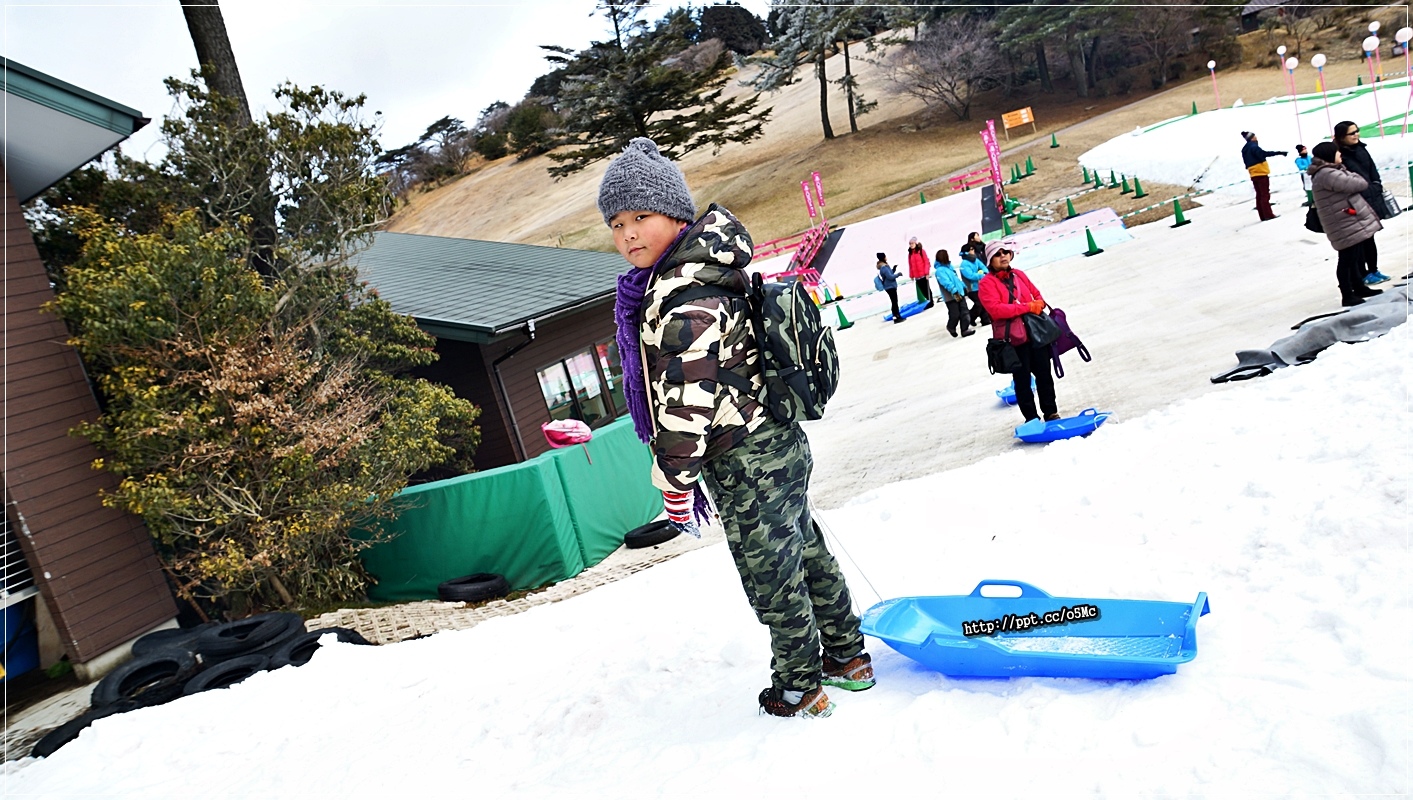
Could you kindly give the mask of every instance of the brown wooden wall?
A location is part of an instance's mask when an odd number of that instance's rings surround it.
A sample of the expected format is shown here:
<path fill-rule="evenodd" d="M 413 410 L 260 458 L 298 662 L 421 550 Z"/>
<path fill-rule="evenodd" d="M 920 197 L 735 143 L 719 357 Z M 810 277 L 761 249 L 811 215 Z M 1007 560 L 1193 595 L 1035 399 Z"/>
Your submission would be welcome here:
<path fill-rule="evenodd" d="M 482 347 L 476 344 L 448 339 L 438 339 L 436 349 L 440 360 L 417 371 L 418 376 L 449 386 L 457 396 L 469 400 L 482 411 L 476 423 L 480 429 L 482 438 L 473 459 L 477 469 L 489 469 L 519 462 L 518 455 L 510 436 L 510 426 L 503 402 L 495 386 L 489 365 L 483 358 Z"/>
<path fill-rule="evenodd" d="M 551 419 L 538 382 L 537 371 L 551 363 L 614 337 L 613 297 L 609 297 L 582 310 L 537 324 L 536 340 L 500 364 L 500 371 L 526 451 L 526 458 L 532 458 L 550 449 L 541 432 L 541 425 Z M 517 463 L 521 460 L 513 438 L 511 419 L 496 383 L 492 362 L 524 341 L 525 337 L 518 334 L 487 346 L 442 339 L 438 339 L 437 350 L 441 358 L 433 365 L 417 372 L 422 376 L 451 386 L 457 395 L 472 401 L 483 411 L 478 423 L 482 433 L 482 441 L 474 458 L 475 466 L 481 470 Z"/>
<path fill-rule="evenodd" d="M 540 425 L 551 420 L 538 380 L 537 371 L 552 363 L 614 336 L 616 328 L 613 316 L 613 297 L 581 310 L 537 325 L 536 340 L 501 364 L 500 371 L 525 446 L 527 459 L 551 450 L 543 435 Z M 516 339 L 509 342 L 489 345 L 482 350 L 488 363 L 523 340 Z"/>
<path fill-rule="evenodd" d="M 69 333 L 61 320 L 39 308 L 54 296 L 8 179 L 4 186 L 4 334 L 5 492 L 22 524 L 16 535 L 71 660 L 83 663 L 176 616 L 176 608 L 154 552 L 150 536 L 140 519 L 100 505 L 99 490 L 116 487 L 115 477 L 90 467 L 99 452 L 88 442 L 67 432 L 81 421 L 95 419 L 100 412 L 75 350 L 65 343 Z"/>

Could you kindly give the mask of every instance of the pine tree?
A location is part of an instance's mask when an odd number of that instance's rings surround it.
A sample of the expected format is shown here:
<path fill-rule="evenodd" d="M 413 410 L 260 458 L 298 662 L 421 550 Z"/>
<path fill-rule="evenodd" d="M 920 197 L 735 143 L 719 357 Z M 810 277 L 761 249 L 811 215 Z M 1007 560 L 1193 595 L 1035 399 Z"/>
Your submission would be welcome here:
<path fill-rule="evenodd" d="M 999 30 L 998 43 L 1010 52 L 1033 50 L 1048 43 L 1058 45 L 1068 57 L 1077 96 L 1087 98 L 1094 81 L 1094 61 L 1103 33 L 1113 27 L 1116 13 L 1123 13 L 1107 0 L 1095 0 L 1082 5 L 1047 5 L 1038 3 L 1005 7 L 996 17 Z"/>
<path fill-rule="evenodd" d="M 563 68 L 556 110 L 563 120 L 559 141 L 574 149 L 548 154 L 559 165 L 548 169 L 551 175 L 562 178 L 619 153 L 632 137 L 651 137 L 665 156 L 675 159 L 707 145 L 715 152 L 728 142 L 748 142 L 760 136 L 771 109 L 757 110 L 758 96 L 741 99 L 722 98 L 732 63 L 730 52 L 718 45 L 713 55 L 709 45 L 693 45 L 699 30 L 687 9 L 675 9 L 650 29 L 635 19 L 642 3 L 606 3 L 599 8 L 614 24 L 615 40 L 595 43 L 576 54 L 549 46 L 547 59 Z"/>
<path fill-rule="evenodd" d="M 829 119 L 828 92 L 829 81 L 825 71 L 826 59 L 836 44 L 843 43 L 846 52 L 849 37 L 862 32 L 863 20 L 873 12 L 868 7 L 857 5 L 851 0 L 811 0 L 803 3 L 787 6 L 779 5 L 772 8 L 771 18 L 778 35 L 766 46 L 774 54 L 757 60 L 763 69 L 752 84 L 763 91 L 774 91 L 795 82 L 795 71 L 807 64 L 813 64 L 815 77 L 819 85 L 821 123 L 825 139 L 833 139 L 835 135 Z M 850 111 L 851 130 L 857 132 L 856 116 L 873 108 L 859 93 L 846 55 L 846 71 L 843 77 L 833 82 L 844 88 Z"/>
<path fill-rule="evenodd" d="M 709 5 L 702 9 L 700 16 L 701 36 L 703 40 L 714 38 L 720 39 L 732 52 L 742 55 L 749 55 L 757 52 L 768 38 L 764 24 L 748 10 L 734 3 L 728 2 L 721 5 Z"/>

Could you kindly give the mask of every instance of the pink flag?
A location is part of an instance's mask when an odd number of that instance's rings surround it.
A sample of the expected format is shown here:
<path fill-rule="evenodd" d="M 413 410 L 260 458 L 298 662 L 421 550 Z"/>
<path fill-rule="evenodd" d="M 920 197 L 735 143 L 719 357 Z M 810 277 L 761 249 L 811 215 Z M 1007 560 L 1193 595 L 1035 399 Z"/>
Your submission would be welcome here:
<path fill-rule="evenodd" d="M 995 189 L 995 199 L 998 209 L 1004 213 L 1004 189 L 1001 177 L 1000 148 L 995 136 L 994 120 L 987 119 L 987 130 L 980 132 L 986 149 Z"/>

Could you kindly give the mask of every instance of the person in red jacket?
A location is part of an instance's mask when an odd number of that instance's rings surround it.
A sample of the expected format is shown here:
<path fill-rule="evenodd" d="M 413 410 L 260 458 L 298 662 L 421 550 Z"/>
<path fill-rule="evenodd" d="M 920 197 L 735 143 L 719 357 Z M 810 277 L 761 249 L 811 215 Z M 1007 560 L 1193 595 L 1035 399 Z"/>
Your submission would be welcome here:
<path fill-rule="evenodd" d="M 919 301 L 926 302 L 925 310 L 933 307 L 934 301 L 930 281 L 932 263 L 928 255 L 916 237 L 912 237 L 909 242 L 908 255 L 909 277 L 917 283 Z"/>
<path fill-rule="evenodd" d="M 1007 241 L 992 241 L 986 245 L 984 257 L 989 273 L 980 280 L 978 291 L 980 301 L 992 320 L 994 338 L 1008 341 L 1015 347 L 1022 368 L 1013 375 L 1018 406 L 1027 421 L 1040 418 L 1030 384 L 1033 376 L 1039 397 L 1039 405 L 1046 421 L 1059 419 L 1053 378 L 1050 366 L 1051 353 L 1048 345 L 1035 346 L 1029 341 L 1021 315 L 1028 313 L 1040 314 L 1047 305 L 1040 292 L 1023 272 L 1010 266 L 1016 250 L 1014 243 Z"/>

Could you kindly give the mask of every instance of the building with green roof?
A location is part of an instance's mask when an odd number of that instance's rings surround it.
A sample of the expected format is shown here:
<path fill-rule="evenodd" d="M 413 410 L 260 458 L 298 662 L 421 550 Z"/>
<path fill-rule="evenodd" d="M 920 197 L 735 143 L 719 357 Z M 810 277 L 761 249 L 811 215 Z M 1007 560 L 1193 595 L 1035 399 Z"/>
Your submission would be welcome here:
<path fill-rule="evenodd" d="M 395 311 L 412 316 L 423 329 L 437 337 L 438 361 L 418 374 L 447 385 L 480 408 L 482 440 L 474 459 L 480 470 L 517 463 L 550 450 L 539 426 L 555 419 L 580 419 L 596 429 L 626 414 L 613 314 L 617 275 L 626 268 L 619 254 L 426 235 L 382 232 L 375 234 L 373 245 L 356 257 L 360 274 Z"/>

